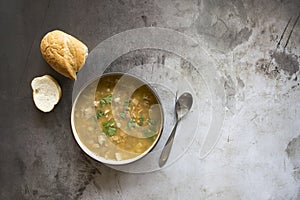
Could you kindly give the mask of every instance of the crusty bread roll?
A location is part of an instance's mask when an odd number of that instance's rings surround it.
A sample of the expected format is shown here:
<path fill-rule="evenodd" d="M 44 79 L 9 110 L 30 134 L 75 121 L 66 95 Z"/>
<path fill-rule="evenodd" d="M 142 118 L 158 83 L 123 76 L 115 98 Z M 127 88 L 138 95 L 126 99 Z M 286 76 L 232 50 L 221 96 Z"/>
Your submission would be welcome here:
<path fill-rule="evenodd" d="M 43 76 L 34 78 L 31 83 L 31 85 L 33 92 L 33 100 L 35 104 L 38 109 L 44 112 L 50 112 L 59 101 L 61 97 L 62 93 L 61 88 L 57 81 L 52 77 L 49 75 L 45 75 Z"/>
<path fill-rule="evenodd" d="M 69 78 L 76 80 L 76 72 L 78 72 L 84 64 L 88 54 L 88 50 L 87 46 L 80 41 L 74 37 L 70 35 L 59 30 L 55 30 L 50 32 L 45 35 L 41 41 L 40 48 L 42 54 L 47 63 L 55 70 L 61 74 Z"/>

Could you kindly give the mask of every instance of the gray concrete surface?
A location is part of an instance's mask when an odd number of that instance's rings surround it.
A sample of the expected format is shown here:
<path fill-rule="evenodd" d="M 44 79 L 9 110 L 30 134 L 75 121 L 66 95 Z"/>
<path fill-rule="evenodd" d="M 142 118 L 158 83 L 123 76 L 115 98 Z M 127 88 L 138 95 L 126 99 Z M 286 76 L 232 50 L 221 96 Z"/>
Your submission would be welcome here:
<path fill-rule="evenodd" d="M 284 1 L 269 0 L 261 1 L 182 0 L 143 1 L 133 0 L 77 1 L 48 1 L 42 0 L 16 1 L 2 1 L 0 3 L 0 35 L 1 41 L 0 58 L 1 62 L 0 85 L 1 116 L 0 125 L 0 199 L 296 199 L 300 199 L 300 148 L 300 86 L 299 64 L 300 48 L 300 24 L 299 20 L 300 2 L 296 0 Z M 224 82 L 226 118 L 224 122 L 221 137 L 213 151 L 204 160 L 198 157 L 201 141 L 196 140 L 186 154 L 179 160 L 169 167 L 157 172 L 144 174 L 129 174 L 116 171 L 96 162 L 85 155 L 76 144 L 71 132 L 70 121 L 73 82 L 59 75 L 46 64 L 39 51 L 39 42 L 45 33 L 54 29 L 61 29 L 81 39 L 92 50 L 97 44 L 119 32 L 144 26 L 154 26 L 174 29 L 193 37 L 218 62 L 218 71 Z M 34 76 L 49 74 L 56 78 L 62 87 L 63 97 L 52 113 L 40 113 L 33 104 L 30 83 Z"/>

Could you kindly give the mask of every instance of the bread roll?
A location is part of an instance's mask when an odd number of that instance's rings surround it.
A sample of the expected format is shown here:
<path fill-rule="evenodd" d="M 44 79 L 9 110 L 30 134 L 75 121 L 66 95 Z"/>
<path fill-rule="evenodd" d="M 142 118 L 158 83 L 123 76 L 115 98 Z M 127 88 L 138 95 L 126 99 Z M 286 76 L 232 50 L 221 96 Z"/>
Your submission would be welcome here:
<path fill-rule="evenodd" d="M 47 63 L 55 70 L 61 74 L 76 81 L 76 73 L 81 69 L 84 64 L 88 54 L 88 50 L 87 46 L 80 41 L 74 37 L 70 35 L 59 30 L 55 30 L 50 32 L 45 35 L 41 41 L 40 48 L 42 54 Z"/>
<path fill-rule="evenodd" d="M 34 78 L 31 83 L 31 85 L 33 92 L 33 100 L 35 104 L 38 109 L 44 112 L 50 112 L 59 101 L 61 97 L 62 93 L 61 88 L 57 81 L 52 77 L 49 75 L 45 75 L 43 76 Z"/>

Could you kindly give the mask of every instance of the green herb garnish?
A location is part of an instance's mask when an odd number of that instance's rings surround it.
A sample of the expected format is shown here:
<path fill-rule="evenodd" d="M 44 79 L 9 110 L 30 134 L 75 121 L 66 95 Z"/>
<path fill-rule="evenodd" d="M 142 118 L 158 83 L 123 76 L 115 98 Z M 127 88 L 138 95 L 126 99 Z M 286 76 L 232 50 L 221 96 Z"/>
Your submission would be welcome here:
<path fill-rule="evenodd" d="M 121 118 L 124 119 L 126 118 L 126 114 L 123 112 L 121 112 L 120 115 Z"/>
<path fill-rule="evenodd" d="M 130 108 L 129 106 L 125 106 L 124 108 L 127 112 L 128 110 L 129 112 Z"/>
<path fill-rule="evenodd" d="M 107 132 L 106 134 L 105 132 L 106 135 L 111 136 L 115 135 L 116 131 L 116 128 L 112 127 L 108 127 Z"/>
<path fill-rule="evenodd" d="M 157 121 L 153 119 L 148 119 L 148 123 L 151 125 L 156 125 Z"/>
<path fill-rule="evenodd" d="M 104 112 L 100 110 L 98 110 L 96 114 L 96 119 L 98 119 L 104 116 Z"/>
<path fill-rule="evenodd" d="M 139 126 L 143 126 L 143 121 L 139 121 L 138 124 Z"/>
<path fill-rule="evenodd" d="M 115 122 L 113 121 L 107 121 L 102 123 L 103 128 L 103 132 L 108 136 L 112 136 L 115 135 L 116 131 Z"/>
<path fill-rule="evenodd" d="M 134 119 L 130 119 L 128 123 L 128 127 L 131 128 L 135 128 L 136 127 L 136 123 Z"/>
<path fill-rule="evenodd" d="M 102 117 L 104 116 L 104 112 L 100 110 L 98 110 L 96 114 L 96 118 L 97 120 Z"/>
<path fill-rule="evenodd" d="M 144 116 L 142 115 L 140 115 L 138 124 L 139 126 L 143 126 L 144 118 Z"/>
<path fill-rule="evenodd" d="M 115 122 L 113 121 L 105 121 L 107 122 L 103 122 L 102 124 L 104 128 L 112 127 L 115 126 Z"/>
<path fill-rule="evenodd" d="M 126 104 L 130 104 L 131 102 L 131 100 L 129 99 L 127 99 L 123 102 Z"/>
<path fill-rule="evenodd" d="M 103 108 L 106 104 L 106 101 L 103 99 L 102 100 L 101 98 L 100 103 Z"/>
<path fill-rule="evenodd" d="M 106 104 L 111 104 L 112 102 L 112 95 L 110 94 L 105 97 L 101 99 L 100 98 L 100 103 L 103 108 Z"/>
<path fill-rule="evenodd" d="M 155 135 L 153 131 L 154 130 L 148 129 L 144 131 L 144 134 L 147 138 L 148 139 L 152 141 L 154 140 L 155 136 Z"/>
<path fill-rule="evenodd" d="M 91 118 L 93 118 L 95 122 L 99 122 L 98 121 L 97 115 L 96 115 Z"/>
<path fill-rule="evenodd" d="M 126 99 L 124 102 L 124 108 L 127 112 L 128 111 L 130 110 L 130 106 L 131 100 L 130 99 Z"/>
<path fill-rule="evenodd" d="M 104 99 L 107 104 L 111 104 L 112 102 L 112 94 L 109 94 L 109 95 L 103 98 L 103 101 Z"/>

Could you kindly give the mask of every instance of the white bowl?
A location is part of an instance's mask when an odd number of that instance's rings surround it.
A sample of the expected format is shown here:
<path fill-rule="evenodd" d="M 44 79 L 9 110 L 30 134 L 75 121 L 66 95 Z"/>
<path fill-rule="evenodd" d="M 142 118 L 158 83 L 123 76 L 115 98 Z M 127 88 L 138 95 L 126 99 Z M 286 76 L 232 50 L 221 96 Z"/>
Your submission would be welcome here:
<path fill-rule="evenodd" d="M 77 103 L 77 101 L 84 90 L 90 85 L 101 78 L 101 77 L 110 75 L 115 74 L 119 74 L 129 76 L 138 80 L 142 82 L 148 86 L 156 98 L 159 103 L 160 106 L 162 106 L 160 99 L 157 94 L 155 90 L 152 88 L 150 84 L 145 81 L 130 74 L 116 72 L 118 73 L 106 73 L 99 77 L 93 80 L 86 84 L 83 88 L 78 94 L 72 106 L 71 117 L 71 126 L 74 137 L 76 141 L 82 150 L 88 155 L 95 160 L 105 164 L 114 165 L 122 165 L 131 163 L 140 159 L 148 154 L 155 146 L 159 140 L 161 135 L 163 131 L 164 117 L 163 109 L 161 107 L 161 116 L 162 116 L 160 129 L 157 138 L 147 150 L 133 158 L 124 160 L 117 160 L 107 159 L 103 157 L 98 155 L 92 151 L 83 143 L 79 137 L 79 136 L 75 127 L 74 117 L 75 107 Z"/>

